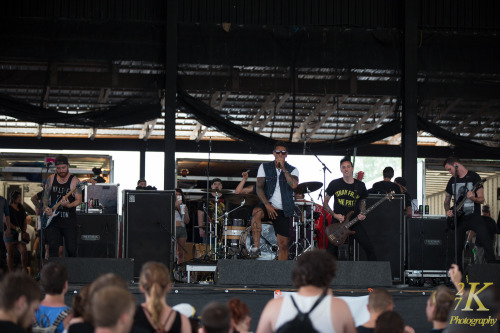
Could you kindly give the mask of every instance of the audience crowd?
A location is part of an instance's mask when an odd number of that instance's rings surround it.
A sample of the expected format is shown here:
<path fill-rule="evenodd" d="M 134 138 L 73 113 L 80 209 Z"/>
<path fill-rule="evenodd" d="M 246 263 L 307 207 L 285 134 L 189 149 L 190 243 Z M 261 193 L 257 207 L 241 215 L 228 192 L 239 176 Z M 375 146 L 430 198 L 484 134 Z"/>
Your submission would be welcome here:
<path fill-rule="evenodd" d="M 39 283 L 23 271 L 13 271 L 0 275 L 0 332 L 71 333 L 103 333 L 180 332 L 217 333 L 224 332 L 245 333 L 250 331 L 251 317 L 250 309 L 241 299 L 233 298 L 228 303 L 209 302 L 196 317 L 196 310 L 185 302 L 172 307 L 166 302 L 172 285 L 169 268 L 158 262 L 148 262 L 144 264 L 140 273 L 139 288 L 144 295 L 144 302 L 139 303 L 129 290 L 129 285 L 120 277 L 113 273 L 104 274 L 90 284 L 83 287 L 74 296 L 70 307 L 65 303 L 68 287 L 68 273 L 65 266 L 58 262 L 49 262 L 43 266 Z M 292 271 L 292 281 L 297 293 L 286 293 L 281 297 L 270 300 L 263 310 L 257 326 L 257 333 L 272 332 L 376 332 L 385 333 L 389 332 L 414 333 L 414 329 L 404 323 L 402 316 L 395 311 L 393 299 L 390 292 L 383 288 L 376 288 L 369 293 L 367 308 L 369 315 L 368 321 L 355 327 L 352 310 L 345 301 L 334 296 L 329 286 L 336 273 L 336 262 L 333 256 L 322 250 L 312 250 L 299 257 Z M 450 270 L 450 277 L 457 290 L 441 285 L 430 294 L 425 309 L 420 309 L 432 326 L 431 332 L 457 332 L 450 324 L 450 317 L 455 304 L 457 292 L 465 292 L 460 284 L 462 275 L 455 264 Z M 492 299 L 498 308 L 498 293 Z"/>

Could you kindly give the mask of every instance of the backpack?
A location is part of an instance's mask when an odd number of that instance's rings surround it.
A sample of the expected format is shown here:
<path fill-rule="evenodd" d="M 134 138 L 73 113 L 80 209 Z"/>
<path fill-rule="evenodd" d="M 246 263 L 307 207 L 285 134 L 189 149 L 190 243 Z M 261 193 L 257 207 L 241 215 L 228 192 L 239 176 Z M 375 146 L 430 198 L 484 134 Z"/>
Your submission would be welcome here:
<path fill-rule="evenodd" d="M 62 321 L 68 316 L 71 311 L 69 308 L 62 311 L 51 325 L 46 327 L 39 326 L 37 322 L 34 323 L 32 327 L 32 332 L 35 333 L 55 333 L 57 332 L 57 328 Z M 43 325 L 44 316 L 47 318 L 47 322 L 49 322 L 48 317 L 46 317 L 46 315 L 42 315 L 41 319 L 40 320 L 40 325 Z"/>
<path fill-rule="evenodd" d="M 293 319 L 285 323 L 279 327 L 276 333 L 282 333 L 299 332 L 316 333 L 318 332 L 314 327 L 309 317 L 309 315 L 315 308 L 323 299 L 327 295 L 324 292 L 316 301 L 313 305 L 309 311 L 304 313 L 300 311 L 295 301 L 291 295 L 291 299 L 298 313 Z"/>

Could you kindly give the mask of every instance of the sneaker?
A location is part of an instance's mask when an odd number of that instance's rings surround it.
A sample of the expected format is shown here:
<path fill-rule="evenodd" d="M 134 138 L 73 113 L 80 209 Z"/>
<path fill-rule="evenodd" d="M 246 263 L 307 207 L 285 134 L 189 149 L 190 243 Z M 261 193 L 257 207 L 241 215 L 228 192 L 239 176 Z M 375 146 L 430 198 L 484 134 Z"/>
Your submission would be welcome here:
<path fill-rule="evenodd" d="M 250 249 L 250 255 L 253 256 L 260 256 L 261 253 L 260 248 L 259 248 L 254 245 L 252 245 Z"/>

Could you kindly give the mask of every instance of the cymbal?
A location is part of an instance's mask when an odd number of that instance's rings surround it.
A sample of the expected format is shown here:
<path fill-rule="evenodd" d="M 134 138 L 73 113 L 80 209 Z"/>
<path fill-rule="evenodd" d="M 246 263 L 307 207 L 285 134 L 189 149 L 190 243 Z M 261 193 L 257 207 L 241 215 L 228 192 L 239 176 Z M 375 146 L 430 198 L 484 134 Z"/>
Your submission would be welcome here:
<path fill-rule="evenodd" d="M 297 185 L 296 189 L 293 191 L 296 193 L 307 193 L 308 188 L 310 192 L 313 192 L 319 189 L 320 189 L 323 184 L 322 182 L 305 182 Z"/>
<path fill-rule="evenodd" d="M 259 203 L 261 201 L 260 200 L 257 195 L 251 194 L 230 194 L 225 196 L 225 198 L 226 202 L 237 205 L 242 203 L 244 199 L 245 200 L 245 204 L 243 205 L 248 205 L 253 206 Z"/>
<path fill-rule="evenodd" d="M 224 189 L 212 189 L 206 190 L 208 189 L 202 189 L 201 191 L 205 192 L 214 193 L 226 194 L 234 192 L 232 190 Z"/>
<path fill-rule="evenodd" d="M 200 197 L 202 198 L 188 200 L 188 202 L 206 202 L 207 200 L 207 198 L 205 197 Z M 209 201 L 213 202 L 215 201 L 215 197 L 210 196 Z M 220 201 L 220 198 L 219 199 Z"/>

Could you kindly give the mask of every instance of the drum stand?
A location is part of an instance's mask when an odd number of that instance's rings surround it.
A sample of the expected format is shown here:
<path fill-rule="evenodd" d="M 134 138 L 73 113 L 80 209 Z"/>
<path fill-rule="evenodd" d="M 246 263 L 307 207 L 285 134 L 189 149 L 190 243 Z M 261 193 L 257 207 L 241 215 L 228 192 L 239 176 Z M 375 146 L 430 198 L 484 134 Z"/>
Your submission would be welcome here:
<path fill-rule="evenodd" d="M 307 242 L 306 235 L 307 237 L 306 229 L 307 231 L 307 223 L 309 223 L 310 237 L 309 246 L 303 250 L 304 253 L 308 251 L 312 250 L 315 248 L 314 241 L 314 208 L 316 205 L 313 198 L 312 197 L 309 188 L 306 188 L 312 204 L 311 203 L 310 210 L 310 215 L 309 219 L 306 219 L 306 215 L 304 211 L 304 230 L 305 242 Z"/>
<path fill-rule="evenodd" d="M 244 206 L 246 200 L 244 199 L 240 205 L 240 206 L 235 208 L 232 210 L 228 212 L 225 212 L 223 216 L 224 220 L 223 224 L 224 228 L 224 259 L 227 259 L 227 250 L 228 246 L 227 245 L 227 235 L 228 231 L 227 226 L 228 215 L 233 212 L 239 209 Z"/>

